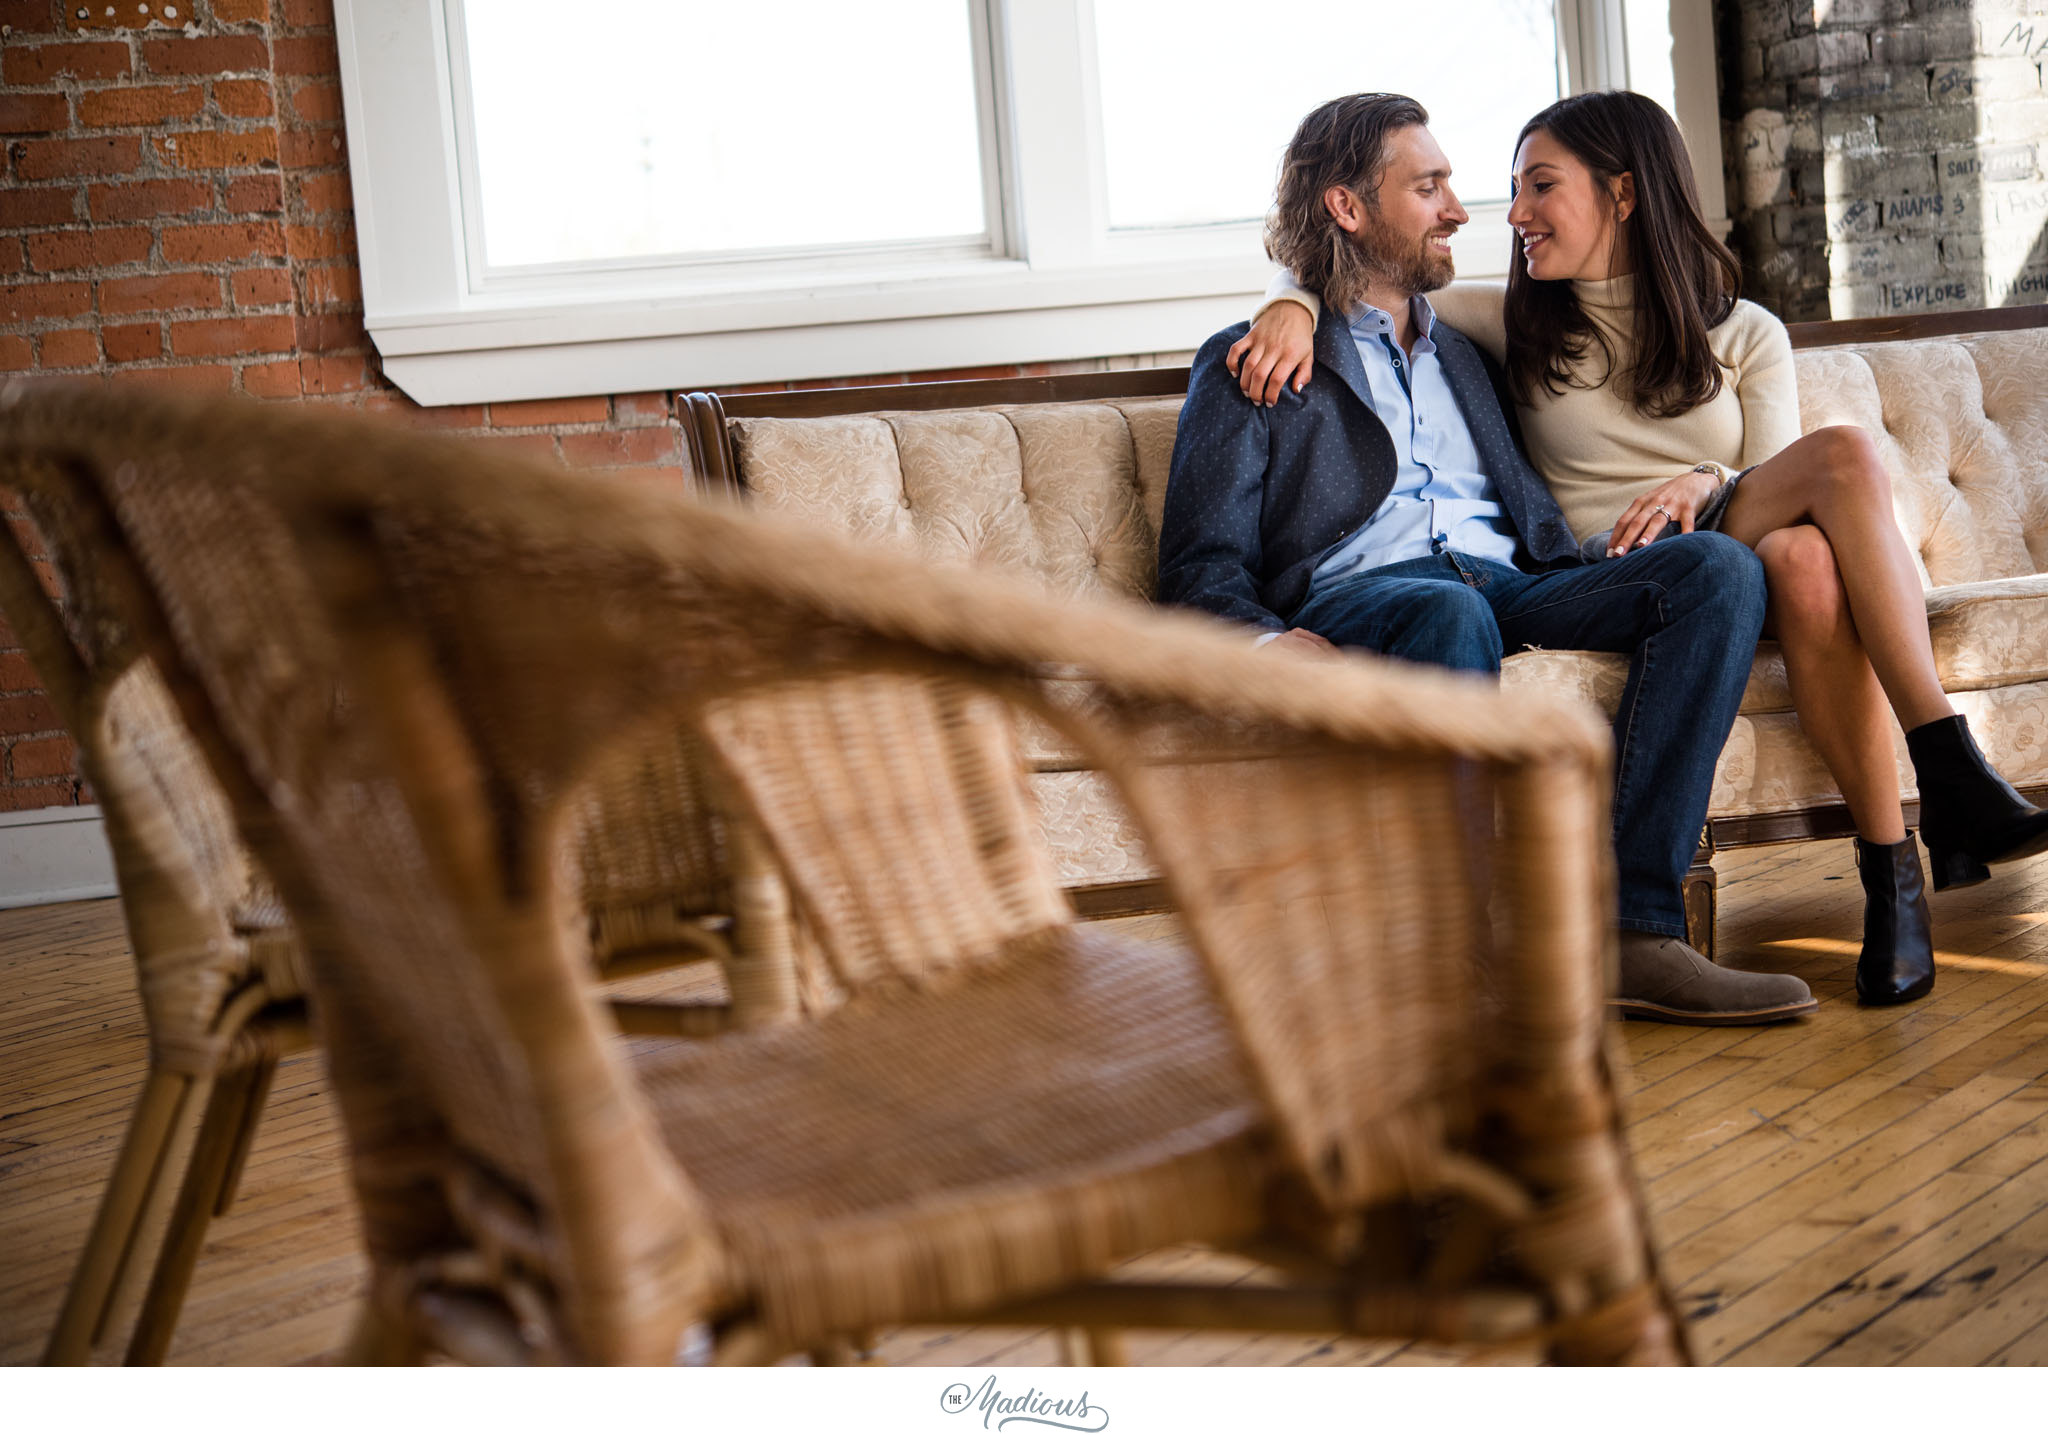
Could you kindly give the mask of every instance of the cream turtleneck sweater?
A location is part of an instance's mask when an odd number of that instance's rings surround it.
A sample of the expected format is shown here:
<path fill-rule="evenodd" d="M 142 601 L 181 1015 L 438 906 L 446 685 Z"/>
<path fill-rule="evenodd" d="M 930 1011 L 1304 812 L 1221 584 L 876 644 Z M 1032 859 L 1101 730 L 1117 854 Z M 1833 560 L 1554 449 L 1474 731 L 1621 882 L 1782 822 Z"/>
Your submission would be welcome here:
<path fill-rule="evenodd" d="M 1709 332 L 1710 347 L 1722 370 L 1723 388 L 1713 400 L 1677 418 L 1657 419 L 1639 414 L 1608 384 L 1597 347 L 1580 363 L 1579 378 L 1593 386 L 1538 393 L 1519 415 L 1530 461 L 1545 479 L 1575 535 L 1582 539 L 1609 529 L 1632 500 L 1704 460 L 1743 469 L 1770 458 L 1801 435 L 1794 362 L 1785 328 L 1775 316 L 1749 301 L 1739 301 L 1728 319 Z M 1506 349 L 1502 314 L 1505 286 L 1499 282 L 1462 282 L 1430 297 L 1438 317 L 1467 335 L 1501 363 Z M 1603 281 L 1573 281 L 1583 307 L 1624 363 L 1629 352 L 1634 279 L 1624 276 Z M 1319 316 L 1319 303 L 1282 273 L 1268 290 L 1267 303 L 1291 298 Z"/>

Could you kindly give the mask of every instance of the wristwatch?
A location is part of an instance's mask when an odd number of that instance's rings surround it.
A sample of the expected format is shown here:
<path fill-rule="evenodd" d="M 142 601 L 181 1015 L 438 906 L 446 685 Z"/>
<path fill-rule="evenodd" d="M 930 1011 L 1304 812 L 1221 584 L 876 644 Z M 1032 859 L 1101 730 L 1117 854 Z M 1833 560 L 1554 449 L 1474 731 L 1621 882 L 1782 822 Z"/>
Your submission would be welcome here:
<path fill-rule="evenodd" d="M 1727 466 L 1713 461 L 1702 461 L 1694 465 L 1691 471 L 1715 476 L 1719 482 L 1724 484 L 1734 482 L 1739 475 L 1738 471 Z"/>

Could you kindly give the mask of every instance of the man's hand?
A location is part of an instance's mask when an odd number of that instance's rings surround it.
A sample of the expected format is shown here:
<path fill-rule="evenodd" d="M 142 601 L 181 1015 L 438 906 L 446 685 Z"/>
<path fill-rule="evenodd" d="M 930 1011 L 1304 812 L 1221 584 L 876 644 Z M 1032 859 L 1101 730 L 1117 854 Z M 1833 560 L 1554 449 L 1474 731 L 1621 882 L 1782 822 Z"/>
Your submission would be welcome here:
<path fill-rule="evenodd" d="M 1338 653 L 1337 647 L 1321 635 L 1307 629 L 1295 628 L 1286 631 L 1280 636 L 1259 646 L 1260 652 L 1287 651 L 1306 656 L 1317 657 L 1333 656 Z"/>
<path fill-rule="evenodd" d="M 1612 530 L 1608 553 L 1610 557 L 1622 555 L 1656 540 L 1670 521 L 1678 523 L 1682 534 L 1694 531 L 1696 517 L 1721 484 L 1715 475 L 1695 471 L 1679 475 L 1638 498 L 1625 509 Z"/>
<path fill-rule="evenodd" d="M 1306 307 L 1291 300 L 1274 301 L 1257 317 L 1250 331 L 1233 345 L 1226 354 L 1226 366 L 1239 381 L 1241 389 L 1254 404 L 1269 406 L 1277 402 L 1284 387 L 1290 383 L 1297 394 L 1311 378 L 1314 322 Z"/>

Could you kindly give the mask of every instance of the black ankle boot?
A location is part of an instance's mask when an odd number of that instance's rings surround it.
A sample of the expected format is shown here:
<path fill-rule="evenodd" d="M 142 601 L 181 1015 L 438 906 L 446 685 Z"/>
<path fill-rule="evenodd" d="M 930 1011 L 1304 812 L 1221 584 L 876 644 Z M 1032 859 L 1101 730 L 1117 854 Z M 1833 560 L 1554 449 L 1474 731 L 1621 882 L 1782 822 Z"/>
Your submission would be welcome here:
<path fill-rule="evenodd" d="M 1989 878 L 1988 864 L 2029 856 L 2048 849 L 2048 812 L 2030 805 L 1986 761 L 1970 733 L 1965 718 L 1959 715 L 1917 727 L 1905 735 L 1917 775 L 1921 806 L 1921 838 L 1927 844 L 1935 891 L 1970 885 Z"/>
<path fill-rule="evenodd" d="M 1888 1005 L 1914 1000 L 1931 990 L 1934 980 L 1929 914 L 1924 895 L 1923 873 L 1917 845 L 1911 834 L 1897 844 L 1877 844 L 1855 839 L 1856 859 L 1865 896 L 1864 937 L 1854 979 L 1859 999 L 1867 1005 Z"/>

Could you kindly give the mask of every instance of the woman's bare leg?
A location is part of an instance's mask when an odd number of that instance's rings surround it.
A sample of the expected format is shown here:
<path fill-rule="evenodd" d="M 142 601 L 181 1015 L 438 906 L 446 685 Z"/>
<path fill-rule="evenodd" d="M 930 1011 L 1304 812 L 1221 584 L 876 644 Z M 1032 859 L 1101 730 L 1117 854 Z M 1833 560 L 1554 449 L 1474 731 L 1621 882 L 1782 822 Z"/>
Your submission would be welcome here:
<path fill-rule="evenodd" d="M 1859 638 L 1835 556 L 1826 536 L 1816 526 L 1801 524 L 1768 532 L 1753 545 L 1765 568 L 1768 602 L 1765 633 L 1781 643 L 1794 707 L 1804 733 L 1836 780 L 1860 835 L 1867 842 L 1889 845 L 1905 839 L 1887 699 Z"/>
<path fill-rule="evenodd" d="M 1868 434 L 1852 426 L 1835 426 L 1806 435 L 1742 477 L 1720 529 L 1757 549 L 1767 534 L 1807 523 L 1819 529 L 1832 551 L 1856 634 L 1899 724 L 1908 730 L 1955 715 L 1936 675 L 1922 589 L 1909 552 L 1893 517 L 1889 477 Z"/>

